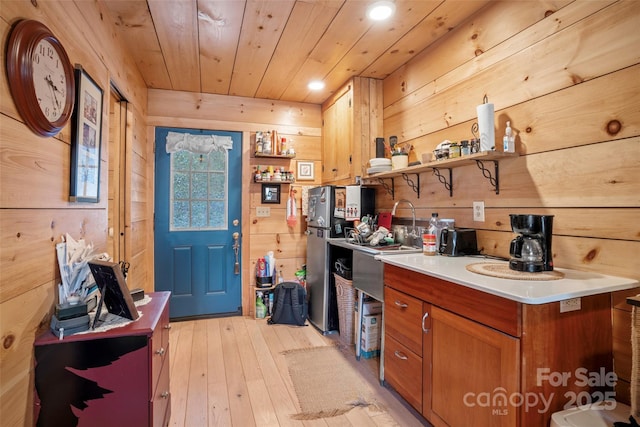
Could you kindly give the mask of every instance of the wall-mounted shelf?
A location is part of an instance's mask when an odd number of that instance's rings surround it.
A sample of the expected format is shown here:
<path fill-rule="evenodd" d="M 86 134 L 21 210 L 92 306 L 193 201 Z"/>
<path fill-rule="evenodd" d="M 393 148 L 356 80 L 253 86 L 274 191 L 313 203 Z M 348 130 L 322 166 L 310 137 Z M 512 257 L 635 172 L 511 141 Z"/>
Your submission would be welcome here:
<path fill-rule="evenodd" d="M 499 193 L 499 160 L 510 158 L 518 157 L 519 153 L 508 153 L 493 151 L 486 151 L 462 157 L 431 162 L 427 163 L 394 170 L 387 172 L 383 172 L 364 177 L 362 183 L 366 185 L 382 185 L 393 198 L 395 194 L 395 177 L 402 177 L 420 198 L 420 174 L 431 170 L 433 173 L 449 192 L 451 198 L 453 195 L 452 179 L 453 175 L 452 169 L 472 164 L 476 164 L 481 171 L 483 175 L 490 183 L 498 195 Z M 493 164 L 493 171 L 484 164 L 491 161 Z M 390 185 L 384 180 L 390 180 Z"/>
<path fill-rule="evenodd" d="M 254 183 L 273 184 L 291 184 L 295 183 L 295 179 L 291 180 L 257 180 L 254 175 L 253 181 Z"/>
<path fill-rule="evenodd" d="M 291 159 L 295 158 L 295 154 L 279 155 L 275 155 L 258 153 L 254 153 L 255 158 L 266 158 L 285 159 Z"/>

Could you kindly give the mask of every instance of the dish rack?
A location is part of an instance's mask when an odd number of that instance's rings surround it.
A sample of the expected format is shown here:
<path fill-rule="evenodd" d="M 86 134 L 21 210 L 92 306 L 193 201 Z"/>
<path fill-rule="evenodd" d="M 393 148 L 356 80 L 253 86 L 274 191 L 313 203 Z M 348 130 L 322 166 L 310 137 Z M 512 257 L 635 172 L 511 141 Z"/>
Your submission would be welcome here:
<path fill-rule="evenodd" d="M 345 227 L 345 240 L 349 243 L 360 245 L 364 246 L 370 244 L 366 241 L 368 236 L 362 235 L 356 228 Z"/>

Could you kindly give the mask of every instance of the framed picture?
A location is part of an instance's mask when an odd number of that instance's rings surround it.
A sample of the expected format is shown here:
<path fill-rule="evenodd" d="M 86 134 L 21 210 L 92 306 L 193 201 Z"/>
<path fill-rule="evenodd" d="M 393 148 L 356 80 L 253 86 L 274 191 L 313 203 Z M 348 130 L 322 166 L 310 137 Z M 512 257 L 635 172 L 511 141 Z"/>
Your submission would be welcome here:
<path fill-rule="evenodd" d="M 280 188 L 281 190 L 280 184 L 262 184 L 262 196 L 261 200 L 263 204 L 280 204 Z"/>
<path fill-rule="evenodd" d="M 71 153 L 70 201 L 99 203 L 101 141 L 102 119 L 103 91 L 96 83 L 83 69 L 80 65 L 75 65 L 76 96 L 74 110 L 72 118 Z"/>
<path fill-rule="evenodd" d="M 314 180 L 314 162 L 302 162 L 298 161 L 297 164 L 297 180 Z"/>
<path fill-rule="evenodd" d="M 139 313 L 134 303 L 127 285 L 119 263 L 96 260 L 92 260 L 88 264 L 96 283 L 100 290 L 101 297 L 98 303 L 92 328 L 95 328 L 96 322 L 99 321 L 101 312 L 103 307 L 107 309 L 109 313 L 133 320 L 138 319 Z"/>

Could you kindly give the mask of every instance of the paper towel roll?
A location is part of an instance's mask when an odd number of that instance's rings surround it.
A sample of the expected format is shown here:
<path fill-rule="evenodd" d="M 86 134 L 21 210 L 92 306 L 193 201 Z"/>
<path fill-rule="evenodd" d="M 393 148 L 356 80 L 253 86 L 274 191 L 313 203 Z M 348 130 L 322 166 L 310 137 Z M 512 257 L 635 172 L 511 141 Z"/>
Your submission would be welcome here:
<path fill-rule="evenodd" d="M 480 137 L 480 151 L 491 151 L 495 149 L 495 140 L 494 117 L 494 105 L 491 103 L 485 103 L 477 106 L 477 114 Z"/>

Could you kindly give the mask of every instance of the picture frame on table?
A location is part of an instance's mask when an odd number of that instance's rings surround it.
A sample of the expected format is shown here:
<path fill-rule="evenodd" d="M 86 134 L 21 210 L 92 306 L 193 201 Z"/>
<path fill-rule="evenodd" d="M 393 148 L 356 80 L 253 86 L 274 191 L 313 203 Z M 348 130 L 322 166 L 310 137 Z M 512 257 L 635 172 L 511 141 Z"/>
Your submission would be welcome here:
<path fill-rule="evenodd" d="M 315 180 L 314 167 L 314 162 L 310 162 L 298 161 L 297 164 L 297 180 Z"/>
<path fill-rule="evenodd" d="M 99 289 L 101 296 L 96 309 L 96 313 L 92 325 L 92 329 L 96 327 L 97 322 L 101 320 L 101 312 L 103 308 L 112 314 L 132 320 L 139 319 L 139 313 L 135 305 L 121 268 L 120 264 L 115 262 L 99 260 L 95 259 L 88 262 L 88 266 Z"/>
<path fill-rule="evenodd" d="M 281 188 L 280 184 L 266 184 L 262 183 L 261 200 L 262 204 L 279 204 L 281 197 Z"/>
<path fill-rule="evenodd" d="M 76 63 L 75 68 L 76 96 L 74 110 L 72 117 L 71 144 L 70 202 L 85 202 L 98 203 L 100 194 L 100 176 L 102 121 L 103 90 L 80 65 Z"/>

